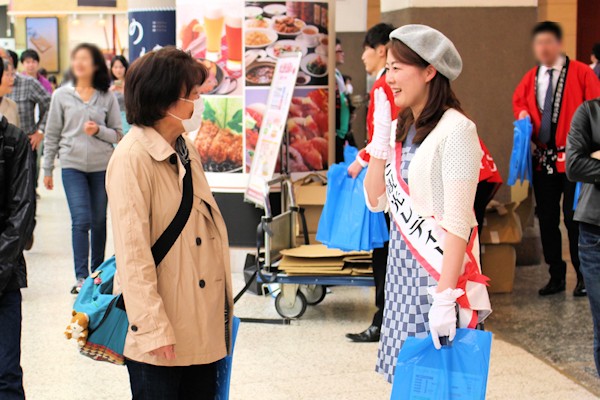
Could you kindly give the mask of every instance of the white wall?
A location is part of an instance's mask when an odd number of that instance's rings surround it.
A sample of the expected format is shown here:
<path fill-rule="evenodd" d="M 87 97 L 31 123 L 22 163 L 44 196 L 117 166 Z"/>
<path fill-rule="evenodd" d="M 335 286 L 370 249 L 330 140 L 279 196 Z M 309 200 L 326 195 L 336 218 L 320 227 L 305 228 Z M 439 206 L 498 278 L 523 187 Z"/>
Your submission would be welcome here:
<path fill-rule="evenodd" d="M 112 15 L 106 15 L 104 17 L 106 22 L 105 26 L 99 25 L 99 15 L 82 15 L 78 15 L 79 25 L 74 25 L 70 17 L 68 24 L 69 28 L 68 36 L 69 40 L 69 48 L 73 48 L 83 42 L 87 42 L 95 44 L 102 49 L 112 48 Z M 121 45 L 124 49 L 128 49 L 128 22 L 126 14 L 117 14 L 116 19 L 117 32 Z M 108 46 L 105 37 L 104 29 L 106 29 L 106 35 L 108 35 Z"/>
<path fill-rule="evenodd" d="M 336 12 L 335 14 L 336 32 L 365 32 L 367 29 L 367 0 L 336 0 L 335 4 Z"/>
<path fill-rule="evenodd" d="M 538 5 L 538 0 L 381 0 L 381 11 L 386 12 L 408 8 L 446 7 L 534 7 Z"/>

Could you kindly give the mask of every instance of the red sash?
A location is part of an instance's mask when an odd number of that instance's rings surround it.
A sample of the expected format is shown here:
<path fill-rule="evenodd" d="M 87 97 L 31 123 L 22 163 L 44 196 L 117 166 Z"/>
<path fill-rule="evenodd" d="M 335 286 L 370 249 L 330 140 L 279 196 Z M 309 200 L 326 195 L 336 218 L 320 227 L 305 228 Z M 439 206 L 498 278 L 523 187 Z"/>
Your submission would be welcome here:
<path fill-rule="evenodd" d="M 390 208 L 390 214 L 412 254 L 419 263 L 435 280 L 439 281 L 443 263 L 444 240 L 447 233 L 433 217 L 422 217 L 414 210 L 410 196 L 408 184 L 404 180 L 401 175 L 402 144 L 397 142 L 391 160 L 386 166 L 385 175 L 387 195 Z M 483 321 L 491 312 L 491 308 L 487 288 L 489 278 L 481 274 L 479 258 L 479 241 L 477 228 L 474 228 L 468 243 L 465 255 L 462 273 L 458 280 L 457 287 L 463 289 L 465 294 L 458 299 L 459 309 L 459 323 L 461 327 L 475 328 L 478 322 Z"/>

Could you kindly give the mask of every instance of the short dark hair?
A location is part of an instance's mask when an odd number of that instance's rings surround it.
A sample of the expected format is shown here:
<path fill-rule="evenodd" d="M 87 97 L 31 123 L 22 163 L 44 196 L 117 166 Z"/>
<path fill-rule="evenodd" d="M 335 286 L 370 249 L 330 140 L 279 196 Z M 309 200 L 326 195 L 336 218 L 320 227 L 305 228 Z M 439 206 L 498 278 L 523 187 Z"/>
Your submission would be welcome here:
<path fill-rule="evenodd" d="M 92 57 L 93 63 L 96 69 L 92 80 L 92 84 L 95 89 L 102 92 L 106 92 L 109 90 L 111 81 L 107 65 L 104 56 L 98 47 L 89 43 L 81 43 L 75 47 L 71 54 L 72 59 L 79 51 L 83 50 L 88 51 Z M 72 74 L 73 83 L 76 84 L 76 77 Z"/>
<path fill-rule="evenodd" d="M 43 68 L 39 68 L 38 73 L 40 75 L 46 78 L 48 77 L 48 73 L 46 69 L 42 67 Z"/>
<path fill-rule="evenodd" d="M 562 41 L 563 37 L 562 27 L 558 23 L 551 21 L 544 21 L 535 25 L 533 29 L 531 34 L 532 38 L 536 37 L 538 34 L 545 33 L 549 33 L 555 36 L 558 41 Z"/>
<path fill-rule="evenodd" d="M 592 49 L 592 53 L 596 58 L 596 59 L 600 60 L 600 43 L 595 43 Z"/>
<path fill-rule="evenodd" d="M 208 76 L 208 71 L 203 65 L 189 54 L 172 46 L 168 46 L 159 50 L 150 52 L 132 63 L 126 74 L 126 83 L 124 92 L 126 113 L 128 123 L 132 125 L 151 127 L 166 116 L 166 112 L 181 96 L 188 97 L 194 87 L 202 85 Z"/>
<path fill-rule="evenodd" d="M 21 53 L 20 60 L 21 63 L 24 63 L 24 61 L 30 58 L 39 63 L 40 62 L 40 58 L 38 52 L 33 49 L 26 49 Z"/>
<path fill-rule="evenodd" d="M 11 50 L 6 50 L 11 59 L 13 67 L 14 68 L 16 69 L 18 65 L 18 57 L 17 53 Z"/>
<path fill-rule="evenodd" d="M 390 24 L 382 23 L 378 23 L 369 29 L 366 34 L 363 43 L 363 47 L 369 47 L 374 49 L 381 45 L 385 46 L 389 42 L 391 34 L 395 28 Z"/>
<path fill-rule="evenodd" d="M 117 80 L 117 79 L 112 72 L 112 69 L 114 65 L 117 61 L 121 62 L 125 69 L 125 73 L 126 73 L 129 67 L 129 63 L 125 57 L 121 55 L 117 55 L 112 58 L 110 65 L 110 73 L 111 77 L 113 80 Z"/>
<path fill-rule="evenodd" d="M 336 37 L 335 43 L 337 44 L 335 45 L 340 45 L 342 44 L 340 39 Z"/>
<path fill-rule="evenodd" d="M 54 75 L 49 75 L 51 76 L 47 76 L 49 77 L 47 78 L 50 83 L 57 85 L 58 81 L 57 83 L 57 77 Z"/>

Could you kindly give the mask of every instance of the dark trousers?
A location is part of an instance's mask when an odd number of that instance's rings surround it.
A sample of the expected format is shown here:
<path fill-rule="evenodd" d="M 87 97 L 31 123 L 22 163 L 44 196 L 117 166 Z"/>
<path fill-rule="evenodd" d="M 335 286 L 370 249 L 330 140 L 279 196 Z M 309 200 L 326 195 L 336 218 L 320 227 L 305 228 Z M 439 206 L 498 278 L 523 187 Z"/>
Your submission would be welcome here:
<path fill-rule="evenodd" d="M 78 170 L 66 168 L 62 170 L 62 177 L 72 221 L 72 240 L 76 278 L 86 278 L 89 274 L 89 267 L 90 241 L 91 243 L 91 269 L 92 273 L 105 259 L 107 198 L 105 187 L 105 171 L 86 173 Z"/>
<path fill-rule="evenodd" d="M 372 260 L 375 289 L 375 302 L 377 310 L 373 318 L 372 325 L 381 328 L 382 324 L 385 302 L 385 285 L 389 247 L 389 242 L 386 242 L 382 248 L 373 249 L 373 262 Z M 390 226 L 390 219 L 388 214 L 385 214 L 388 230 Z"/>
<path fill-rule="evenodd" d="M 549 175 L 538 171 L 534 171 L 533 184 L 536 202 L 536 213 L 539 220 L 542 245 L 545 261 L 549 266 L 551 281 L 564 281 L 566 274 L 566 264 L 562 257 L 562 238 L 560 230 L 561 198 L 563 203 L 562 208 L 563 215 L 568 234 L 571 260 L 577 274 L 578 279 L 580 279 L 578 245 L 579 230 L 577 224 L 573 219 L 574 213 L 573 208 L 575 189 L 575 183 L 570 182 L 564 173 L 557 173 Z"/>
<path fill-rule="evenodd" d="M 216 393 L 216 378 L 217 374 L 216 363 L 181 367 L 168 367 L 151 365 L 130 360 L 125 360 L 129 374 L 133 400 L 214 400 Z"/>
<path fill-rule="evenodd" d="M 5 400 L 20 400 L 25 399 L 23 384 L 23 372 L 20 364 L 21 352 L 21 323 L 22 319 L 21 304 L 21 293 L 18 289 L 17 291 L 10 291 L 0 295 L 0 399 Z"/>
<path fill-rule="evenodd" d="M 597 371 L 600 376 L 600 226 L 583 223 L 579 223 L 579 228 L 580 232 L 579 239 L 579 254 L 581 262 L 580 268 L 586 287 L 590 304 L 593 319 L 594 333 L 594 354 Z"/>
<path fill-rule="evenodd" d="M 344 148 L 347 141 L 349 146 L 357 147 L 352 132 L 348 132 L 345 138 L 343 139 L 336 135 L 335 140 L 336 140 L 335 145 L 335 163 L 339 163 L 344 162 Z M 349 160 L 350 163 L 355 160 Z"/>

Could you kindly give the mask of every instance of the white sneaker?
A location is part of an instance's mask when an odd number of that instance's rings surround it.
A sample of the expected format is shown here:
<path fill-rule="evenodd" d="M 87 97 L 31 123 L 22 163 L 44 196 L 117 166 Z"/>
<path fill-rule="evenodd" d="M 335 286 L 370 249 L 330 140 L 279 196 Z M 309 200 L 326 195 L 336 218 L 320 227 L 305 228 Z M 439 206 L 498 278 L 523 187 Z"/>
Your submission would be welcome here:
<path fill-rule="evenodd" d="M 74 286 L 73 286 L 70 293 L 76 295 L 80 293 L 82 287 L 85 281 L 85 279 L 83 278 L 78 278 Z"/>

